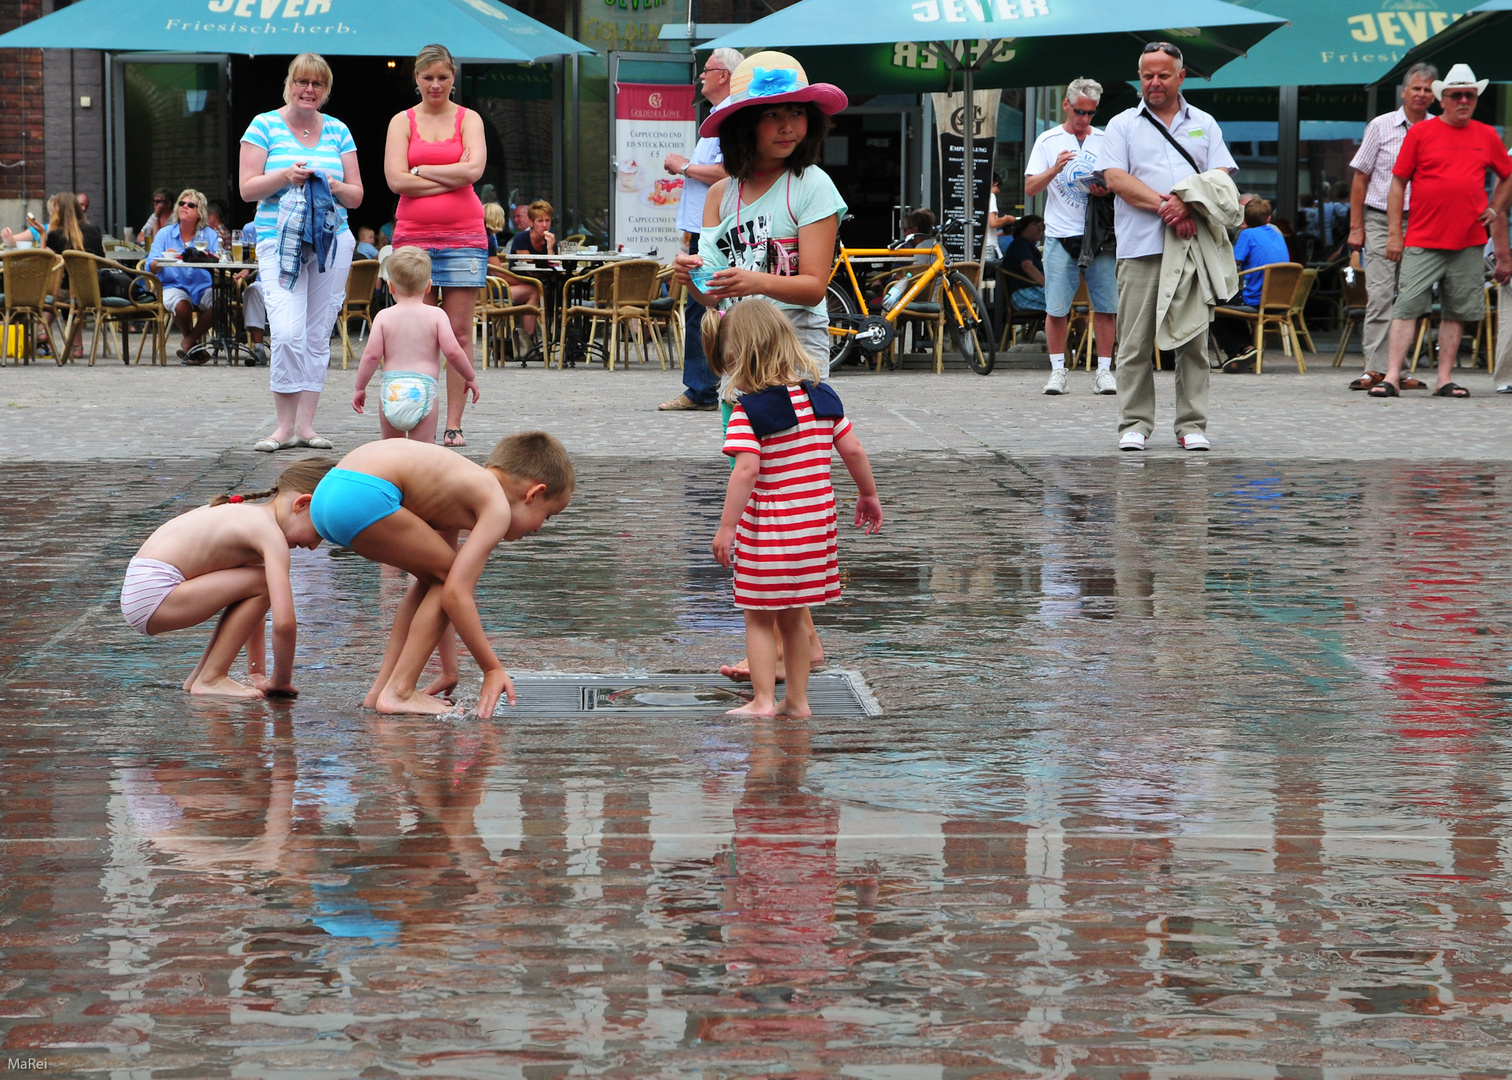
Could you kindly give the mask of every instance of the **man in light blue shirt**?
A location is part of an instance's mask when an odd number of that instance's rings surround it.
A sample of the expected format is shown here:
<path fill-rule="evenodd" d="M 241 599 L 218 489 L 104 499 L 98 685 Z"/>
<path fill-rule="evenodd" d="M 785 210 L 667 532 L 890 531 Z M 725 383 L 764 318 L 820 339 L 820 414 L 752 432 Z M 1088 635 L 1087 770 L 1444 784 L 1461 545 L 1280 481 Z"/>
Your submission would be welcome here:
<path fill-rule="evenodd" d="M 700 138 L 690 158 L 674 153 L 665 155 L 664 167 L 667 172 L 685 178 L 678 216 L 685 252 L 697 255 L 707 193 L 712 185 L 727 177 L 718 138 Z M 685 392 L 657 407 L 663 411 L 710 411 L 717 408 L 718 379 L 709 369 L 701 340 L 701 321 L 704 311 L 701 305 L 689 301 L 685 313 L 685 351 L 682 374 Z M 698 80 L 703 94 L 716 109 L 729 97 L 731 74 L 744 58 L 737 50 L 722 47 L 711 54 Z"/>

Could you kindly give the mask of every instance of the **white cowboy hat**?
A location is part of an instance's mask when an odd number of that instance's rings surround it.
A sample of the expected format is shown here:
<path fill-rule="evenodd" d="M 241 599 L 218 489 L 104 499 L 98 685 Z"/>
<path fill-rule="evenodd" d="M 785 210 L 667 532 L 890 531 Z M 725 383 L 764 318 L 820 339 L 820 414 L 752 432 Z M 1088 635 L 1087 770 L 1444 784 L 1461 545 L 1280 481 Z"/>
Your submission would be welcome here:
<path fill-rule="evenodd" d="M 1484 93 L 1489 83 L 1489 78 L 1477 81 L 1473 71 L 1467 64 L 1454 64 L 1444 79 L 1432 81 L 1432 89 L 1436 100 L 1442 98 L 1443 89 L 1454 87 L 1464 87 L 1473 86 L 1476 90 L 1478 95 Z"/>

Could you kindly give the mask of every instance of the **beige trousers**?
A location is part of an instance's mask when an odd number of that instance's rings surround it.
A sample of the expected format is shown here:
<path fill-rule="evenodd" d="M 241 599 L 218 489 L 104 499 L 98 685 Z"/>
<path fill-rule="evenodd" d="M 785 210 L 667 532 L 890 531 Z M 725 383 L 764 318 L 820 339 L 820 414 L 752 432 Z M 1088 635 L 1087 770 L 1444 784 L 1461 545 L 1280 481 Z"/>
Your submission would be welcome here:
<path fill-rule="evenodd" d="M 1401 263 L 1389 261 L 1385 256 L 1388 236 L 1388 221 L 1386 213 L 1366 206 L 1363 212 L 1365 246 L 1361 253 L 1367 291 L 1366 313 L 1362 329 L 1362 343 L 1365 370 L 1385 373 L 1389 363 L 1389 334 Z M 1403 214 L 1404 234 L 1408 216 Z"/>
<path fill-rule="evenodd" d="M 1120 415 L 1118 433 L 1136 430 L 1149 437 L 1154 428 L 1155 396 L 1153 357 L 1162 256 L 1158 254 L 1117 260 L 1118 309 L 1117 384 Z M 1204 332 L 1175 351 L 1176 436 L 1205 431 L 1209 389 L 1208 334 Z"/>

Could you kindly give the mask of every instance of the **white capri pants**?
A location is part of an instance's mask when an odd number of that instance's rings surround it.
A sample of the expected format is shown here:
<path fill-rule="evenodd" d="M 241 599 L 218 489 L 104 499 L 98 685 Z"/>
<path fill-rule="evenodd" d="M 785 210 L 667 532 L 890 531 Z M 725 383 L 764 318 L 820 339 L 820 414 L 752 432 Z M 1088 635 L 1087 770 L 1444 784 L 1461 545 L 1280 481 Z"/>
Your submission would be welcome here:
<path fill-rule="evenodd" d="M 261 289 L 271 340 L 270 383 L 273 393 L 322 392 L 329 367 L 331 334 L 345 297 L 345 286 L 356 242 L 349 229 L 338 230 L 335 257 L 324 273 L 319 273 L 313 252 L 306 258 L 293 291 L 284 289 L 278 282 L 278 241 L 265 239 L 257 244 Z"/>
<path fill-rule="evenodd" d="M 260 280 L 252 280 L 246 284 L 241 297 L 243 308 L 243 325 L 249 329 L 261 329 L 266 331 L 268 324 L 265 304 Z"/>

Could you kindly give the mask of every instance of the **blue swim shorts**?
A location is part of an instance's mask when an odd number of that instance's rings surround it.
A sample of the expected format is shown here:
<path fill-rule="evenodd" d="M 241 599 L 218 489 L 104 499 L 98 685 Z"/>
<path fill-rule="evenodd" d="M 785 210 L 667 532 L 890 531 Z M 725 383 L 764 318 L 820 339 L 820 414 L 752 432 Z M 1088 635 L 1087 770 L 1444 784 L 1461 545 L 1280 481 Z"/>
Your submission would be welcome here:
<path fill-rule="evenodd" d="M 384 479 L 335 467 L 317 485 L 310 504 L 311 521 L 321 537 L 334 544 L 349 548 L 354 538 L 370 525 L 396 512 L 401 507 L 401 492 L 394 484 Z"/>

